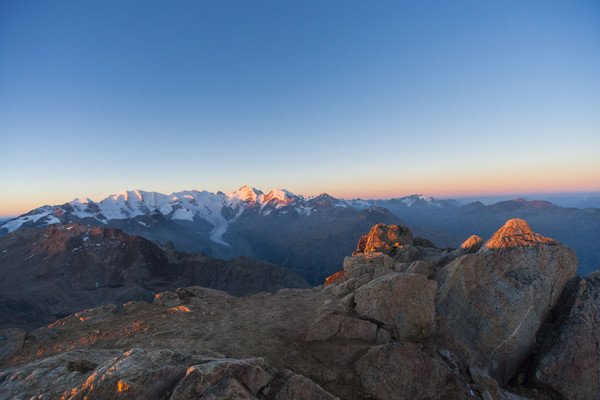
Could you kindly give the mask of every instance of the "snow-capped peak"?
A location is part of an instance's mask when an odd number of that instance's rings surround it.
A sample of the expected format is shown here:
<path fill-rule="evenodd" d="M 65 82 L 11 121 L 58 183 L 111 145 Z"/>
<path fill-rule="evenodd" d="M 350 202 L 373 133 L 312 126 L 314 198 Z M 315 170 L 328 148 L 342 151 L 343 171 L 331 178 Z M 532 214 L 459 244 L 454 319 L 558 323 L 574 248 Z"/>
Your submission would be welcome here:
<path fill-rule="evenodd" d="M 264 197 L 263 202 L 267 203 L 272 201 L 280 203 L 288 203 L 299 197 L 294 194 L 284 189 L 275 189 L 270 192 Z"/>
<path fill-rule="evenodd" d="M 240 201 L 249 202 L 256 202 L 258 196 L 263 195 L 262 191 L 256 189 L 252 187 L 245 185 L 236 191 L 227 195 L 228 198 L 233 200 L 236 199 Z"/>
<path fill-rule="evenodd" d="M 71 203 L 88 204 L 93 203 L 93 201 L 89 198 L 82 198 L 84 199 L 79 198 L 75 198 Z"/>
<path fill-rule="evenodd" d="M 114 195 L 108 196 L 116 201 L 132 202 L 130 201 L 143 201 L 142 195 L 141 195 L 140 191 L 136 190 L 132 191 L 123 190 Z"/>

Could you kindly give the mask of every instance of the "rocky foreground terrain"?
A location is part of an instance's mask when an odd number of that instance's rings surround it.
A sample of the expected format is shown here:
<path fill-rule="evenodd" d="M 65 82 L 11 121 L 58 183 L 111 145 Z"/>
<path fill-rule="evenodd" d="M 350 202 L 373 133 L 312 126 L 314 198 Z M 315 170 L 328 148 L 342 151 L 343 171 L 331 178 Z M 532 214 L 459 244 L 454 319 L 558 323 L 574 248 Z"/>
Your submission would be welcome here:
<path fill-rule="evenodd" d="M 81 399 L 413 399 L 600 399 L 600 272 L 595 272 L 583 279 L 576 276 L 577 261 L 573 251 L 557 242 L 534 233 L 523 219 L 510 220 L 487 241 L 473 235 L 457 250 L 439 250 L 426 240 L 415 238 L 407 227 L 377 224 L 360 241 L 354 255 L 345 259 L 343 270 L 327 279 L 326 284 L 312 289 L 287 289 L 237 298 L 220 291 L 195 286 L 157 294 L 152 303 L 131 302 L 118 306 L 105 306 L 76 313 L 45 327 L 28 332 L 15 328 L 0 332 L 0 398 Z"/>

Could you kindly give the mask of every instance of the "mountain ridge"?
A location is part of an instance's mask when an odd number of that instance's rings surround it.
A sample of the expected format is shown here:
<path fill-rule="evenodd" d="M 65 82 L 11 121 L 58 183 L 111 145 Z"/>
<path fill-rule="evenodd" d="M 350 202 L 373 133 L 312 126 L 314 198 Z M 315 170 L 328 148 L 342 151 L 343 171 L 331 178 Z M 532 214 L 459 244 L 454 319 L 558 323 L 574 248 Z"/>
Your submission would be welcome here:
<path fill-rule="evenodd" d="M 240 255 L 258 258 L 296 270 L 314 285 L 329 276 L 343 259 L 343 255 L 350 252 L 361 231 L 378 223 L 408 225 L 418 235 L 431 241 L 440 247 L 457 247 L 472 234 L 486 237 L 492 234 L 496 226 L 511 218 L 527 219 L 535 230 L 546 236 L 555 237 L 575 250 L 580 260 L 578 272 L 584 276 L 600 266 L 600 209 L 581 209 L 560 207 L 546 201 L 527 200 L 519 198 L 488 205 L 478 202 L 462 205 L 454 200 L 442 200 L 420 195 L 414 195 L 385 200 L 339 199 L 325 193 L 312 197 L 304 197 L 283 189 L 276 189 L 266 193 L 248 185 L 230 193 L 187 190 L 167 195 L 139 190 L 122 191 L 97 203 L 87 199 L 79 199 L 57 206 L 42 206 L 0 225 L 0 236 L 23 226 L 42 227 L 56 223 L 78 222 L 83 224 L 119 228 L 129 234 L 138 235 L 163 243 L 172 242 L 179 251 L 202 252 L 215 258 L 230 259 Z M 314 241 L 325 242 L 312 247 L 320 249 L 309 259 L 302 247 Z"/>

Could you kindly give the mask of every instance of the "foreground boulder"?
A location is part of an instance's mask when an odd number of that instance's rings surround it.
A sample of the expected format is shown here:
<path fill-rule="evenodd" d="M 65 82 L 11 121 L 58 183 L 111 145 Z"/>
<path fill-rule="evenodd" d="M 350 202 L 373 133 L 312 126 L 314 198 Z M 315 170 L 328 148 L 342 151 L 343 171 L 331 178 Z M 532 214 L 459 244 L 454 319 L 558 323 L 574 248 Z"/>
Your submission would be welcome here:
<path fill-rule="evenodd" d="M 185 365 L 201 361 L 201 358 L 167 350 L 145 351 L 141 349 L 133 349 L 104 364 L 95 370 L 85 381 L 82 385 L 76 387 L 65 393 L 64 397 L 71 400 L 82 399 L 132 398 L 143 399 L 164 398 L 170 390 L 185 374 L 186 369 Z"/>
<path fill-rule="evenodd" d="M 360 317 L 378 322 L 391 331 L 393 337 L 397 340 L 403 341 L 410 340 L 419 340 L 429 335 L 433 331 L 435 315 L 435 295 L 437 287 L 437 283 L 420 274 L 404 273 L 393 273 L 375 279 L 358 289 L 354 297 L 356 312 Z"/>
<path fill-rule="evenodd" d="M 570 309 L 558 329 L 546 338 L 545 345 L 548 349 L 541 357 L 535 371 L 535 380 L 550 387 L 568 399 L 600 399 L 600 271 L 596 271 L 581 281 L 576 292 Z"/>
<path fill-rule="evenodd" d="M 387 255 L 393 254 L 396 248 L 406 244 L 413 245 L 413 237 L 411 232 L 406 226 L 378 224 L 372 228 L 368 234 L 361 237 L 358 244 L 357 249 L 354 254 L 374 252 L 380 252 Z"/>
<path fill-rule="evenodd" d="M 193 366 L 188 369 L 186 374 L 174 390 L 171 400 L 189 400 L 198 398 L 247 399 L 256 399 L 257 393 L 267 386 L 272 377 L 260 366 L 265 364 L 262 359 L 242 360 L 232 360 L 224 359 Z"/>
<path fill-rule="evenodd" d="M 276 396 L 276 400 L 294 400 L 298 399 L 309 400 L 339 400 L 339 398 L 328 393 L 319 386 L 309 379 L 301 375 L 295 374 L 285 384 L 281 390 Z"/>
<path fill-rule="evenodd" d="M 355 368 L 367 393 L 375 398 L 384 400 L 437 399 L 441 398 L 456 399 L 467 399 L 472 398 L 466 389 L 452 373 L 448 367 L 438 360 L 432 358 L 423 352 L 420 345 L 412 343 L 396 343 L 372 347 L 364 356 L 357 361 Z"/>
<path fill-rule="evenodd" d="M 488 370 L 491 377 L 503 383 L 512 378 L 520 365 L 534 349 L 536 342 L 536 333 L 541 326 L 550 310 L 556 305 L 565 285 L 576 273 L 577 261 L 573 251 L 551 239 L 546 238 L 534 233 L 524 220 L 515 219 L 509 221 L 476 253 L 460 257 L 443 268 L 438 274 L 439 287 L 436 300 L 438 335 L 441 341 L 470 363 Z"/>

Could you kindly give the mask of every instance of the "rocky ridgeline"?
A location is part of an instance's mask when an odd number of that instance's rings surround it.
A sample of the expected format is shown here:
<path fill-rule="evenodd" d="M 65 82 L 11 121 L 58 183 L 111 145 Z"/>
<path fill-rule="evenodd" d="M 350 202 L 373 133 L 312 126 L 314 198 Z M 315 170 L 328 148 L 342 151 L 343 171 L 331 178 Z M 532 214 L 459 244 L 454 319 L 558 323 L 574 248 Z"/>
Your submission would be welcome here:
<path fill-rule="evenodd" d="M 378 224 L 360 240 L 356 253 L 344 260 L 344 269 L 328 279 L 327 284 L 311 289 L 283 289 L 276 293 L 261 293 L 244 297 L 234 297 L 215 290 L 193 287 L 158 294 L 153 303 L 127 302 L 120 313 L 116 306 L 107 306 L 74 314 L 46 327 L 28 333 L 15 329 L 1 332 L 3 368 L 0 374 L 0 398 L 37 397 L 41 398 L 288 399 L 600 399 L 600 271 L 582 279 L 576 276 L 577 261 L 573 251 L 555 241 L 535 234 L 524 220 L 510 220 L 487 242 L 473 235 L 458 249 L 438 249 L 430 242 L 414 237 L 406 227 Z"/>

